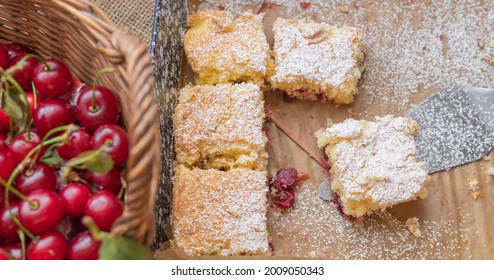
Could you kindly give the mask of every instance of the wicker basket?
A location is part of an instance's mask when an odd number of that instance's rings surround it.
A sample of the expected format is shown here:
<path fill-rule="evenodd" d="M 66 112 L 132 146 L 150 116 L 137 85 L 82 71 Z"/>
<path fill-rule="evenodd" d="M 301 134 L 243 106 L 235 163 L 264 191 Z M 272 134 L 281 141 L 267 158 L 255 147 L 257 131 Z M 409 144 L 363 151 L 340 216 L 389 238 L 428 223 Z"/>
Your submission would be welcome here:
<path fill-rule="evenodd" d="M 102 77 L 100 84 L 113 90 L 119 97 L 122 106 L 123 120 L 129 134 L 130 148 L 125 175 L 126 188 L 125 207 L 123 214 L 115 223 L 112 229 L 112 234 L 128 236 L 148 245 L 153 241 L 155 226 L 153 207 L 159 182 L 160 154 L 159 134 L 155 101 L 154 74 L 148 49 L 139 39 L 122 30 L 117 29 L 98 7 L 84 0 L 0 0 L 0 40 L 4 42 L 16 42 L 33 47 L 38 54 L 58 58 L 65 62 L 76 76 L 85 82 L 91 82 L 96 72 L 103 67 L 113 67 L 116 71 Z"/>

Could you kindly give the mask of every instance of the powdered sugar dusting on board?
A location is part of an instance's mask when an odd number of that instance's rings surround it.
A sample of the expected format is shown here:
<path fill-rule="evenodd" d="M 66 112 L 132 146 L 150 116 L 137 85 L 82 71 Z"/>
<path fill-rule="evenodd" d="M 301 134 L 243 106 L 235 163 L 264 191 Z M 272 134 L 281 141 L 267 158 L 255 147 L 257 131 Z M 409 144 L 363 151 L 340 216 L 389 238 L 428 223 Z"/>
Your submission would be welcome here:
<path fill-rule="evenodd" d="M 455 221 L 446 214 L 442 218 L 435 221 L 421 219 L 421 229 L 422 235 L 419 239 L 409 231 L 404 221 L 400 221 L 387 212 L 380 212 L 365 218 L 363 224 L 359 224 L 348 221 L 339 213 L 336 206 L 313 195 L 316 185 L 303 185 L 299 190 L 295 207 L 288 213 L 279 215 L 273 207 L 268 210 L 268 221 L 270 221 L 270 232 L 277 232 L 273 240 L 275 256 L 287 256 L 330 259 L 457 259 L 462 257 L 461 250 L 469 251 L 468 243 L 459 242 L 467 235 L 463 228 L 471 218 L 468 214 L 459 221 Z M 453 230 L 458 223 L 462 229 Z M 476 233 L 468 238 L 475 238 Z"/>
<path fill-rule="evenodd" d="M 480 87 L 494 87 L 494 48 L 489 47 L 489 43 L 493 36 L 494 7 L 486 8 L 475 0 L 459 1 L 448 0 L 434 1 L 413 1 L 409 0 L 397 1 L 326 1 L 322 0 L 294 1 L 272 0 L 274 1 L 238 0 L 219 1 L 215 0 L 206 0 L 198 9 L 217 9 L 218 4 L 237 15 L 247 9 L 257 9 L 262 2 L 266 2 L 268 13 L 270 9 L 279 11 L 280 16 L 311 19 L 340 27 L 345 25 L 359 27 L 364 30 L 363 48 L 366 53 L 366 70 L 359 86 L 360 95 L 358 98 L 372 107 L 377 105 L 390 111 L 384 113 L 400 114 L 404 115 L 412 103 L 419 102 L 436 90 L 451 84 L 464 83 Z M 341 12 L 340 6 L 346 6 L 350 9 L 348 13 Z M 301 5 L 301 2 L 307 2 L 311 5 Z"/>

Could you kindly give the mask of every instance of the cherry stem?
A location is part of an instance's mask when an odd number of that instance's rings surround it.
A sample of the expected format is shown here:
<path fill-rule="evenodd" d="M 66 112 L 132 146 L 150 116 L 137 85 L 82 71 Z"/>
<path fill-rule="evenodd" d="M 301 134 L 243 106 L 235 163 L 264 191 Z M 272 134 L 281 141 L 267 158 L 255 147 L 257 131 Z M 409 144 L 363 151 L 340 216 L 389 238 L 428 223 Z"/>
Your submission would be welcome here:
<path fill-rule="evenodd" d="M 92 101 L 90 109 L 93 112 L 98 110 L 99 109 L 96 103 L 96 99 L 95 94 L 96 88 L 99 81 L 103 74 L 105 74 L 110 73 L 114 71 L 113 68 L 107 67 L 101 69 L 96 73 L 95 78 L 92 85 Z"/>
<path fill-rule="evenodd" d="M 10 176 L 9 179 L 5 185 L 5 200 L 7 208 L 11 207 L 10 206 L 9 201 L 9 193 L 11 192 L 24 201 L 28 201 L 32 207 L 33 203 L 25 196 L 12 186 L 13 182 L 18 175 L 25 171 L 27 165 L 31 169 L 33 168 L 40 151 L 44 146 L 48 146 L 57 143 L 64 142 L 69 136 L 72 132 L 74 127 L 77 126 L 70 124 L 72 125 L 63 126 L 53 129 L 47 133 L 43 139 L 43 142 L 39 144 L 30 151 L 23 160 L 17 166 Z M 63 130 L 67 131 L 61 136 L 55 137 L 48 140 L 44 140 L 48 137 L 53 134 Z M 31 159 L 31 157 L 36 153 L 37 155 L 35 158 Z"/>
<path fill-rule="evenodd" d="M 34 84 L 34 82 L 32 82 L 33 93 L 34 103 L 34 109 L 38 108 L 37 107 L 37 90 Z"/>
<path fill-rule="evenodd" d="M 67 162 L 66 163 L 66 167 L 62 175 L 62 181 L 66 181 L 69 176 L 71 171 L 73 168 L 77 168 L 81 165 L 88 161 L 92 160 L 92 159 L 97 157 L 105 151 L 103 150 L 107 147 L 104 145 L 99 148 L 85 153 L 84 156 L 80 157 L 81 156 L 72 159 Z"/>
<path fill-rule="evenodd" d="M 66 126 L 66 132 L 64 135 L 52 138 L 52 139 L 44 141 L 31 150 L 21 163 L 17 165 L 17 166 L 9 178 L 9 179 L 5 185 L 5 206 L 8 210 L 13 220 L 16 224 L 30 239 L 34 239 L 35 237 L 30 231 L 26 229 L 18 219 L 12 212 L 10 205 L 9 193 L 12 192 L 13 193 L 22 200 L 28 202 L 31 208 L 36 209 L 39 205 L 35 202 L 31 201 L 24 195 L 12 186 L 13 182 L 17 176 L 23 172 L 26 168 L 26 166 L 31 165 L 34 161 L 30 158 L 34 153 L 38 153 L 44 145 L 45 146 L 64 141 L 68 137 L 67 135 L 71 130 L 72 125 Z M 51 130 L 47 134 L 48 136 L 61 130 L 62 126 Z"/>
<path fill-rule="evenodd" d="M 110 236 L 109 234 L 100 230 L 92 218 L 88 216 L 84 216 L 82 219 L 82 223 L 88 230 L 96 241 L 102 241 L 105 239 L 109 238 Z"/>
<path fill-rule="evenodd" d="M 18 231 L 19 238 L 21 242 L 21 246 L 22 258 L 24 260 L 26 260 L 26 245 L 25 235 L 23 231 Z"/>
<path fill-rule="evenodd" d="M 11 192 L 20 199 L 23 200 L 27 201 L 29 199 L 15 188 L 13 188 L 9 191 Z M 5 182 L 1 177 L 0 180 L 0 184 L 4 186 L 5 190 L 6 191 L 7 187 L 7 182 Z"/>
<path fill-rule="evenodd" d="M 24 66 L 22 65 L 30 58 L 35 58 L 45 64 L 45 67 L 49 67 L 42 57 L 36 54 L 26 54 L 25 56 L 14 65 L 9 68 L 5 71 L 10 77 L 18 71 L 22 70 Z"/>
<path fill-rule="evenodd" d="M 5 189 L 5 207 L 8 211 L 11 217 L 14 222 L 22 232 L 26 234 L 29 238 L 34 240 L 35 236 L 28 230 L 24 227 L 20 221 L 14 214 L 10 206 L 9 195 L 9 189 L 7 186 Z M 28 200 L 28 198 L 21 194 L 25 199 L 21 199 L 30 203 L 31 204 L 32 202 Z"/>
<path fill-rule="evenodd" d="M 35 152 L 36 153 L 30 166 L 29 169 L 32 169 L 40 156 L 42 148 L 42 147 L 51 145 L 56 143 L 65 142 L 66 142 L 70 135 L 76 131 L 77 126 L 76 126 L 72 124 L 68 124 L 70 125 L 61 126 L 53 129 L 48 132 L 42 139 L 41 143 L 32 150 L 30 151 L 26 157 L 26 158 L 30 158 L 34 153 Z M 62 136 L 55 137 L 49 140 L 48 141 L 49 136 L 50 138 L 53 134 L 64 131 L 65 132 Z"/>

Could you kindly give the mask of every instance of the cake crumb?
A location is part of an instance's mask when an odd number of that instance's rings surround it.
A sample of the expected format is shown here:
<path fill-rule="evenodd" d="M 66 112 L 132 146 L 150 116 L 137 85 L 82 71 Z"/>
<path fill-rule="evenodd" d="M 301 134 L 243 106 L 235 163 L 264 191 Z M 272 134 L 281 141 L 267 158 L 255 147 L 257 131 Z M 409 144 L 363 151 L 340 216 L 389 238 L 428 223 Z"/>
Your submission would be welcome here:
<path fill-rule="evenodd" d="M 462 240 L 462 243 L 466 244 L 468 241 L 468 240 L 465 236 Z"/>
<path fill-rule="evenodd" d="M 338 7 L 340 11 L 340 12 L 345 13 L 349 13 L 349 6 L 343 5 Z M 494 41 L 494 40 L 490 40 L 493 41 Z M 494 45 L 494 42 L 493 43 Z"/>
<path fill-rule="evenodd" d="M 491 157 L 487 155 L 483 158 L 483 160 L 488 161 L 492 160 L 491 159 Z"/>
<path fill-rule="evenodd" d="M 311 251 L 309 254 L 310 258 L 316 258 L 317 256 L 315 251 Z"/>
<path fill-rule="evenodd" d="M 281 215 L 281 212 L 277 211 L 273 211 L 272 216 L 273 216 L 273 220 L 275 220 L 275 221 L 279 219 Z"/>
<path fill-rule="evenodd" d="M 349 108 L 347 111 L 348 115 L 351 117 L 352 117 L 357 113 L 353 112 L 352 108 Z"/>
<path fill-rule="evenodd" d="M 479 189 L 479 183 L 476 177 L 473 177 L 469 179 L 469 183 L 468 188 L 471 192 L 471 195 L 474 200 L 476 200 L 482 197 L 482 193 Z"/>
<path fill-rule="evenodd" d="M 283 232 L 277 232 L 277 236 L 282 237 L 284 236 Z"/>
<path fill-rule="evenodd" d="M 482 197 L 482 192 L 479 190 L 472 193 L 472 197 L 475 201 L 476 200 Z"/>
<path fill-rule="evenodd" d="M 490 48 L 494 48 L 494 39 L 491 39 L 488 43 L 488 45 Z"/>
<path fill-rule="evenodd" d="M 414 236 L 418 238 L 422 236 L 422 234 L 420 230 L 420 226 L 419 221 L 417 217 L 412 217 L 414 218 L 409 218 L 406 222 L 406 224 L 409 230 Z"/>
<path fill-rule="evenodd" d="M 481 38 L 477 38 L 477 44 L 480 49 L 483 49 L 485 45 Z"/>
<path fill-rule="evenodd" d="M 489 169 L 488 167 L 487 173 L 488 175 L 493 176 L 494 176 L 494 167 L 490 167 Z"/>
<path fill-rule="evenodd" d="M 333 119 L 328 117 L 326 120 L 326 126 L 328 126 L 328 127 L 333 125 L 334 123 L 334 121 L 332 120 Z"/>

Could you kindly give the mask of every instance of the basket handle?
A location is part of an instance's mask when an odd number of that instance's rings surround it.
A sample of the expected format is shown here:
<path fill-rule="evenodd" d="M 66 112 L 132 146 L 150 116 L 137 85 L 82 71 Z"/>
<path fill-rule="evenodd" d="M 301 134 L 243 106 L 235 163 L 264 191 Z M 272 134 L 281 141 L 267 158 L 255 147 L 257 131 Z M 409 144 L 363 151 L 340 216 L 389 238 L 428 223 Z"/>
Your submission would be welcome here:
<path fill-rule="evenodd" d="M 124 211 L 121 217 L 116 220 L 111 232 L 116 235 L 123 235 L 131 237 L 138 241 L 150 245 L 153 240 L 156 228 L 153 211 L 154 204 L 158 188 L 161 159 L 161 153 L 157 111 L 155 99 L 155 79 L 148 48 L 136 37 L 124 30 L 117 29 L 100 8 L 86 0 L 50 0 L 56 3 L 63 9 L 83 23 L 94 39 L 95 47 L 116 70 L 113 74 L 123 91 L 118 95 L 126 102 L 121 102 L 124 119 L 129 135 L 129 156 L 127 164 L 125 203 Z"/>
<path fill-rule="evenodd" d="M 116 221 L 111 232 L 118 235 L 127 235 L 143 243 L 151 244 L 154 238 L 155 230 L 155 223 L 153 209 L 159 182 L 160 162 L 160 147 L 159 132 L 157 128 L 157 114 L 155 98 L 155 81 L 153 68 L 151 66 L 151 57 L 147 47 L 136 37 L 123 30 L 117 30 L 111 37 L 111 44 L 118 53 L 123 55 L 124 63 L 119 63 L 117 67 L 126 67 L 118 72 L 127 75 L 123 81 L 128 82 L 126 96 L 127 103 L 122 108 L 126 112 L 130 146 L 129 157 L 127 164 L 127 184 L 125 204 L 125 209 L 122 216 Z"/>

